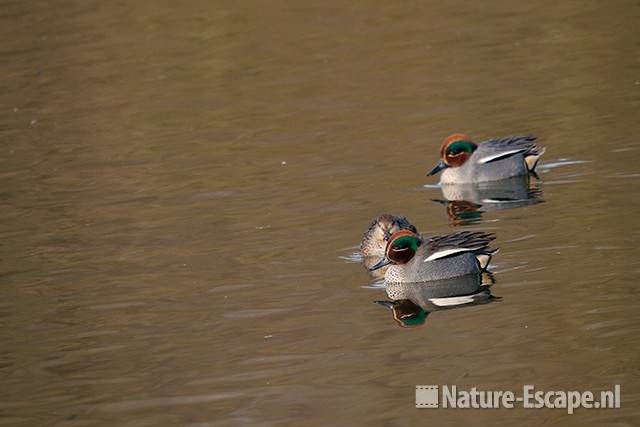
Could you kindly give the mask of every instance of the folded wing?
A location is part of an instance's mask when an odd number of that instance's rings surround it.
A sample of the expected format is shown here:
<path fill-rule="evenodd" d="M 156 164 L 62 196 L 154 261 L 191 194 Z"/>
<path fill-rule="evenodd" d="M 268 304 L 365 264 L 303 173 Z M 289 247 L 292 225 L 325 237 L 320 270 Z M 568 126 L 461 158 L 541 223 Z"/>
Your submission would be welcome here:
<path fill-rule="evenodd" d="M 527 167 L 530 171 L 534 170 L 539 159 L 545 151 L 544 147 L 537 144 L 535 136 L 511 136 L 503 138 L 490 140 L 482 143 L 485 150 L 486 154 L 478 160 L 478 163 L 489 163 L 518 154 L 523 154 Z"/>
<path fill-rule="evenodd" d="M 489 233 L 473 231 L 462 231 L 448 235 L 432 237 L 426 241 L 430 255 L 423 262 L 427 262 L 452 256 L 467 252 L 471 252 L 476 256 L 479 265 L 481 269 L 485 269 L 489 262 L 492 256 L 498 250 L 489 248 L 489 244 L 495 239 L 495 235 Z"/>

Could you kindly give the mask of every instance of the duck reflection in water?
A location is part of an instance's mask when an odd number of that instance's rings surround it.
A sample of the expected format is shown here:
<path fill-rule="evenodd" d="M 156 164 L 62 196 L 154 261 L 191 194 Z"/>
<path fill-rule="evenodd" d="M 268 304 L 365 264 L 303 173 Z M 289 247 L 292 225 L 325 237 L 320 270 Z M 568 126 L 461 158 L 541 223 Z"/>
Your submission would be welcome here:
<path fill-rule="evenodd" d="M 498 181 L 485 182 L 474 184 L 447 184 L 441 186 L 443 199 L 431 199 L 435 202 L 445 205 L 448 217 L 452 225 L 467 225 L 481 220 L 483 213 L 488 212 L 522 207 L 543 202 L 542 195 L 538 180 L 530 176 L 525 175 Z"/>
<path fill-rule="evenodd" d="M 500 299 L 491 294 L 490 288 L 494 281 L 492 275 L 486 271 L 480 274 L 475 274 L 444 280 L 419 283 L 388 283 L 385 287 L 387 295 L 390 300 L 376 301 L 374 302 L 390 310 L 394 321 L 401 327 L 405 328 L 418 326 L 424 324 L 427 317 L 431 312 L 487 303 Z"/>

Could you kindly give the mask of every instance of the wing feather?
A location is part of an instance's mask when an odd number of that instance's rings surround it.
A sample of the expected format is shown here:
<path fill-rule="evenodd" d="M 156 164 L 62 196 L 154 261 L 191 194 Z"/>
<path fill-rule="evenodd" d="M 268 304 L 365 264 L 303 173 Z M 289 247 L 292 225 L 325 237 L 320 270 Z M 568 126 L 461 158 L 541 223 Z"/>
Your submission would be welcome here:
<path fill-rule="evenodd" d="M 545 148 L 536 143 L 536 137 L 528 135 L 527 136 L 518 135 L 502 138 L 489 140 L 482 143 L 489 154 L 477 161 L 480 163 L 487 163 L 512 156 L 521 152 L 525 159 L 527 166 L 530 171 L 534 170 L 539 159 L 545 151 Z"/>
<path fill-rule="evenodd" d="M 446 249 L 433 253 L 423 261 L 425 262 L 432 261 L 438 259 L 444 258 L 452 255 L 465 252 L 469 252 L 475 250 L 472 248 L 454 248 L 450 249 Z"/>
<path fill-rule="evenodd" d="M 479 159 L 477 163 L 484 164 L 488 163 L 512 156 L 519 153 L 523 153 L 527 150 L 523 149 L 517 149 L 513 150 L 505 151 L 498 153 L 483 157 L 484 158 Z"/>
<path fill-rule="evenodd" d="M 423 262 L 427 262 L 447 257 L 466 252 L 471 252 L 477 255 L 486 254 L 490 254 L 494 251 L 488 248 L 489 244 L 495 239 L 494 235 L 490 233 L 471 231 L 463 231 L 443 236 L 438 236 L 430 238 L 426 242 L 427 247 L 430 254 Z"/>

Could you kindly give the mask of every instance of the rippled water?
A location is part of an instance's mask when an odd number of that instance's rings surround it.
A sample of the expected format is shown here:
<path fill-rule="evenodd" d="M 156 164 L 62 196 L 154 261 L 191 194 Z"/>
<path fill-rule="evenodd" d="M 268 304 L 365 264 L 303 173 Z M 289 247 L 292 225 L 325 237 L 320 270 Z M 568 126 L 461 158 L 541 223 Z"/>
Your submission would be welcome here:
<path fill-rule="evenodd" d="M 282 2 L 69 2 L 4 1 L 0 16 L 0 79 L 1 277 L 0 423 L 7 425 L 413 425 L 417 424 L 566 425 L 635 425 L 640 415 L 639 227 L 640 67 L 637 2 L 436 2 L 414 3 Z M 399 328 L 389 310 L 374 302 L 388 297 L 352 256 L 371 218 L 385 211 L 406 215 L 424 234 L 442 234 L 462 228 L 495 232 L 501 252 L 494 259 L 493 303 L 432 312 L 419 327 Z M 444 195 L 425 174 L 435 162 L 441 139 L 452 132 L 465 132 L 479 139 L 531 132 L 546 146 L 533 201 L 514 208 L 475 210 L 470 221 L 456 221 L 456 211 L 437 201 Z M 602 390 L 621 383 L 621 410 L 579 410 L 571 417 L 562 410 L 418 410 L 414 408 L 415 384 L 447 384 L 493 390 L 517 390 L 530 383 L 547 390 Z"/>

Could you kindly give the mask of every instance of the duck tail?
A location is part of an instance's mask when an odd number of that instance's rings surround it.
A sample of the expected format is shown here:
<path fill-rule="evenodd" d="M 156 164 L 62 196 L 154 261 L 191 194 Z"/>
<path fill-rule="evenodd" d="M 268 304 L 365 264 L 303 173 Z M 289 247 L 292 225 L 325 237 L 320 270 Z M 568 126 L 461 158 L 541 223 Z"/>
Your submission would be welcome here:
<path fill-rule="evenodd" d="M 529 172 L 535 172 L 535 169 L 541 156 L 545 153 L 546 149 L 541 146 L 535 145 L 534 149 L 530 150 L 525 156 L 525 161 Z"/>
<path fill-rule="evenodd" d="M 480 252 L 475 252 L 476 259 L 478 263 L 478 267 L 483 271 L 487 271 L 488 266 L 493 256 L 494 255 L 499 252 L 499 248 L 491 249 L 487 248 Z"/>

